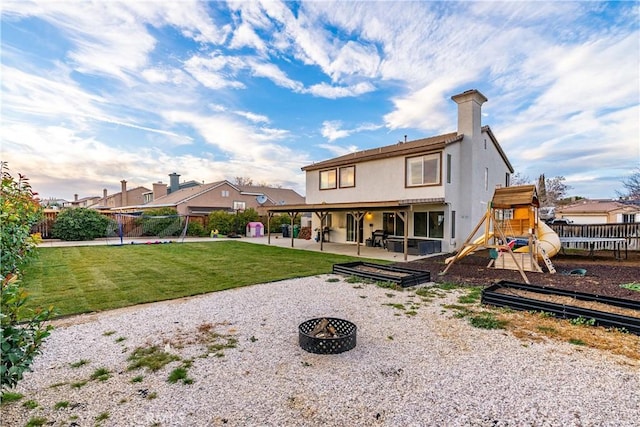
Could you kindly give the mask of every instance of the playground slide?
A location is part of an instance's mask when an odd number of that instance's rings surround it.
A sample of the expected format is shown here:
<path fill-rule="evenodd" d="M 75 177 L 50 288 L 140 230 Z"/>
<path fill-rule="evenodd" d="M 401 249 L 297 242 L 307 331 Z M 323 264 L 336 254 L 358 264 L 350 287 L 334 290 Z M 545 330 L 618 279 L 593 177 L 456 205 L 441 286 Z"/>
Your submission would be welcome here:
<path fill-rule="evenodd" d="M 480 245 L 485 244 L 488 240 L 492 238 L 494 234 L 493 232 L 489 232 L 485 239 L 485 234 L 482 235 L 472 242 L 473 245 Z M 466 256 L 475 251 L 475 249 L 471 246 L 465 246 L 460 252 L 457 259 L 460 259 Z M 456 256 L 456 255 L 450 257 L 445 260 L 445 264 L 449 264 Z"/>
<path fill-rule="evenodd" d="M 553 231 L 547 224 L 542 221 L 538 221 L 538 234 L 537 238 L 541 246 L 550 258 L 556 255 L 560 251 L 561 247 L 561 243 L 558 234 Z M 514 252 L 525 253 L 529 252 L 529 246 L 525 246 L 514 250 Z"/>

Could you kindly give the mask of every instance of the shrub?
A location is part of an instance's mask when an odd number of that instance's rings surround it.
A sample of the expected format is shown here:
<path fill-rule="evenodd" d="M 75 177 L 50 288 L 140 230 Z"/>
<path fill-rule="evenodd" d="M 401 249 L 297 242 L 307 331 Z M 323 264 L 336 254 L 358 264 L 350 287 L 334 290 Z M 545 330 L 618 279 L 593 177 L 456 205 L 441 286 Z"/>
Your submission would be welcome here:
<path fill-rule="evenodd" d="M 278 233 L 282 232 L 282 225 L 291 225 L 291 219 L 290 215 L 286 214 L 282 214 L 278 215 L 274 215 L 269 222 L 270 233 Z M 294 225 L 300 225 L 301 221 L 300 216 L 297 216 L 294 221 Z"/>
<path fill-rule="evenodd" d="M 142 227 L 142 236 L 155 236 L 159 237 L 174 236 L 180 236 L 183 230 L 184 226 L 182 219 L 174 208 L 166 207 L 145 211 L 143 215 L 135 222 Z"/>
<path fill-rule="evenodd" d="M 226 235 L 235 232 L 239 234 L 245 234 L 246 227 L 249 222 L 258 221 L 260 217 L 257 212 L 252 207 L 242 212 L 214 211 L 209 214 L 208 232 L 210 233 L 213 230 L 218 230 L 219 235 Z"/>
<path fill-rule="evenodd" d="M 225 211 L 214 211 L 209 214 L 209 219 L 208 228 L 209 232 L 213 230 L 218 230 L 219 235 L 225 235 L 230 233 L 233 229 L 234 225 L 235 215 Z"/>
<path fill-rule="evenodd" d="M 109 224 L 109 220 L 98 212 L 94 210 L 85 208 L 73 208 L 64 210 L 59 214 L 53 226 L 52 231 L 53 237 L 68 241 L 77 241 L 92 240 L 99 237 L 104 237 Z"/>
<path fill-rule="evenodd" d="M 40 351 L 41 344 L 50 333 L 51 327 L 42 324 L 50 318 L 52 309 L 31 311 L 24 308 L 27 297 L 25 290 L 20 286 L 20 267 L 34 254 L 36 239 L 28 233 L 33 225 L 37 224 L 42 215 L 42 211 L 26 178 L 20 175 L 17 182 L 9 173 L 5 162 L 0 164 L 2 177 L 0 196 L 0 223 L 0 245 L 1 249 L 0 272 L 1 293 L 0 316 L 1 331 L 0 338 L 1 361 L 0 368 L 1 386 L 2 394 L 21 380 L 24 372 L 28 370 L 34 358 Z M 27 321 L 19 325 L 19 321 Z"/>
<path fill-rule="evenodd" d="M 190 236 L 199 237 L 203 237 L 207 236 L 207 233 L 205 229 L 200 223 L 196 222 L 189 222 L 188 226 L 187 227 L 187 235 Z"/>

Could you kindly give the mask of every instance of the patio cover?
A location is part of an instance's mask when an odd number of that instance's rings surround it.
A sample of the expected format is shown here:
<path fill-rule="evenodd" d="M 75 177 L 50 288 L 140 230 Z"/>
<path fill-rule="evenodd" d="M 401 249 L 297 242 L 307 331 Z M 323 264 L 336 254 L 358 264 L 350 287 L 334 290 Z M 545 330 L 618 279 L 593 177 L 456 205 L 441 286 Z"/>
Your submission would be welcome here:
<path fill-rule="evenodd" d="M 408 213 L 411 208 L 411 203 L 400 201 L 389 201 L 387 202 L 360 202 L 338 203 L 304 204 L 275 206 L 267 208 L 268 216 L 267 226 L 268 234 L 268 244 L 270 244 L 270 220 L 274 213 L 286 213 L 290 215 L 292 229 L 294 224 L 294 220 L 297 215 L 302 212 L 313 212 L 322 222 L 330 212 L 344 212 L 351 213 L 357 221 L 361 220 L 367 212 L 376 211 L 392 211 L 398 214 L 400 218 L 404 221 L 404 260 L 406 261 L 408 257 Z M 360 245 L 358 231 L 358 227 L 356 227 L 356 239 L 357 255 L 360 255 Z M 294 247 L 294 240 L 293 233 L 291 233 L 291 247 Z M 320 239 L 320 249 L 323 250 L 323 239 Z"/>

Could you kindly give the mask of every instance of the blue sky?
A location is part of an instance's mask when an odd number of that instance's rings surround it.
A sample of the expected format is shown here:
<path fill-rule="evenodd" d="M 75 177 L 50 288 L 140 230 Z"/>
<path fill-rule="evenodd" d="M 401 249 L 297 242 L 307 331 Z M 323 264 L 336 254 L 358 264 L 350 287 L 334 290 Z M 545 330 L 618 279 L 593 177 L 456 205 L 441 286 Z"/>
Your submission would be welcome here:
<path fill-rule="evenodd" d="M 407 135 L 410 140 L 456 131 L 456 105 L 449 97 L 468 89 L 479 89 L 489 100 L 483 107 L 483 124 L 491 127 L 517 172 L 534 180 L 543 173 L 548 177 L 565 176 L 570 195 L 598 198 L 615 197 L 625 179 L 640 163 L 640 18 L 639 2 L 490 2 L 345 2 L 284 2 L 106 1 L 2 1 L 2 43 L 1 156 L 14 174 L 26 174 L 41 197 L 73 198 L 120 191 L 121 179 L 131 188 L 168 180 L 168 173 L 179 172 L 181 179 L 210 182 L 246 176 L 256 182 L 290 187 L 304 195 L 302 166 L 350 152 L 396 143 Z"/>

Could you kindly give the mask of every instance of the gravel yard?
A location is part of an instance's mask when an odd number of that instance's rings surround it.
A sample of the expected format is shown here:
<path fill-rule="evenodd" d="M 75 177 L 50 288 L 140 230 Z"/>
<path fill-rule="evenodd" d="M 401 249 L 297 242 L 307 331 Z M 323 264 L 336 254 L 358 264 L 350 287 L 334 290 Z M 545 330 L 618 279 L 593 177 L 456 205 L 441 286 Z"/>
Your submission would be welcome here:
<path fill-rule="evenodd" d="M 477 329 L 442 306 L 456 302 L 461 290 L 449 291 L 428 302 L 410 290 L 394 291 L 376 286 L 347 283 L 341 276 L 327 275 L 252 286 L 200 296 L 60 320 L 33 368 L 15 390 L 25 396 L 19 401 L 2 405 L 2 425 L 21 426 L 36 418 L 55 426 L 216 426 L 431 426 L 633 426 L 640 417 L 640 366 L 633 360 L 609 353 L 554 341 L 524 342 L 504 331 Z M 318 355 L 305 352 L 298 345 L 297 326 L 305 320 L 322 316 L 344 318 L 358 325 L 356 349 L 337 355 Z M 134 349 L 155 347 L 180 358 L 154 372 L 143 369 L 127 370 Z M 189 381 L 167 382 L 170 372 L 186 365 Z M 212 346 L 211 337 L 238 340 L 233 349 Z M 101 368 L 108 372 L 102 380 L 90 378 Z M 416 311 L 411 316 L 399 304 Z"/>

